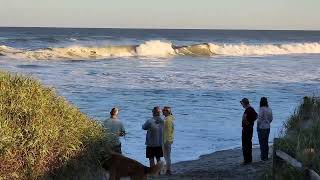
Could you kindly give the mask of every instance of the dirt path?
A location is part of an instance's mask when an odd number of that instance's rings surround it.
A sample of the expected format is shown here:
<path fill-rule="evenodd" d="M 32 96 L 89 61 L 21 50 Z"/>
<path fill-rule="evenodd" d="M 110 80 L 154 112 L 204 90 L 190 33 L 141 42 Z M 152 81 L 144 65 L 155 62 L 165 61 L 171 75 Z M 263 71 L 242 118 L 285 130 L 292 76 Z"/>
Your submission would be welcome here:
<path fill-rule="evenodd" d="M 153 180 L 162 180 L 167 179 L 171 180 L 184 179 L 190 180 L 193 179 L 198 180 L 211 179 L 235 179 L 239 180 L 243 179 L 247 180 L 253 179 L 251 180 L 261 179 L 262 175 L 269 169 L 270 171 L 272 162 L 271 160 L 264 162 L 260 160 L 260 150 L 254 147 L 253 152 L 253 163 L 249 165 L 241 165 L 242 159 L 242 153 L 241 149 L 226 150 L 217 152 L 210 154 L 201 156 L 198 160 L 186 161 L 177 163 L 172 166 L 173 171 L 174 175 L 170 176 L 166 176 L 162 175 L 157 177 L 150 178 Z"/>

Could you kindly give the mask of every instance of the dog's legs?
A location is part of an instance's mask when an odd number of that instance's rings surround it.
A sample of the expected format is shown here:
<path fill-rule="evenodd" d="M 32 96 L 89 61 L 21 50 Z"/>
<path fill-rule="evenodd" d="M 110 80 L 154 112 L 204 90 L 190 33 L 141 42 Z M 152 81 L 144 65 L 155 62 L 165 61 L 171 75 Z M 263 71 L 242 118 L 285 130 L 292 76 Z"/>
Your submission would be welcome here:
<path fill-rule="evenodd" d="M 104 174 L 104 178 L 106 178 L 103 180 L 109 180 L 110 179 L 110 175 L 109 172 L 106 171 L 102 174 Z"/>
<path fill-rule="evenodd" d="M 118 175 L 116 175 L 115 179 L 118 180 L 120 180 L 121 177 Z"/>
<path fill-rule="evenodd" d="M 109 173 L 109 180 L 116 180 L 116 169 L 114 168 L 110 168 Z"/>

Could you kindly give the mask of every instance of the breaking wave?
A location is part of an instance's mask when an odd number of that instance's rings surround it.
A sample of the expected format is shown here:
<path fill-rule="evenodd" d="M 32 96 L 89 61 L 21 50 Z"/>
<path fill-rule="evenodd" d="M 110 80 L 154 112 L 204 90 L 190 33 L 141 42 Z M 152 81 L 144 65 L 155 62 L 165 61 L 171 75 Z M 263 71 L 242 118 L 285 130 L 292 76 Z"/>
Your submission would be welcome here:
<path fill-rule="evenodd" d="M 302 43 L 280 44 L 264 44 L 260 45 L 240 44 L 217 44 L 211 43 L 197 44 L 185 46 L 175 46 L 168 42 L 164 42 L 157 40 L 152 40 L 139 45 L 108 46 L 102 47 L 95 47 L 75 46 L 55 48 L 49 48 L 33 50 L 28 50 L 18 49 L 4 45 L 0 46 L 0 55 L 12 58 L 19 59 L 51 60 L 67 59 L 71 60 L 88 59 L 103 59 L 113 57 L 145 57 L 166 58 L 174 56 L 249 56 L 262 56 L 277 55 L 300 54 L 305 54 L 320 53 L 320 43 Z"/>

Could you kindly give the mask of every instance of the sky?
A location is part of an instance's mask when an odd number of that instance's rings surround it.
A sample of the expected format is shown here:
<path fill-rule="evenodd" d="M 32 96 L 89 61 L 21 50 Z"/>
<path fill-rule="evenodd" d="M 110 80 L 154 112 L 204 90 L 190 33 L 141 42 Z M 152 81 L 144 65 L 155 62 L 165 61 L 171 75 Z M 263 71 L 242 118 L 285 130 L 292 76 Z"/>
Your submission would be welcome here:
<path fill-rule="evenodd" d="M 93 28 L 97 27 L 114 28 L 176 28 L 217 29 L 277 29 L 320 30 L 320 0 L 0 0 L 0 26 L 47 27 L 86 27 Z"/>

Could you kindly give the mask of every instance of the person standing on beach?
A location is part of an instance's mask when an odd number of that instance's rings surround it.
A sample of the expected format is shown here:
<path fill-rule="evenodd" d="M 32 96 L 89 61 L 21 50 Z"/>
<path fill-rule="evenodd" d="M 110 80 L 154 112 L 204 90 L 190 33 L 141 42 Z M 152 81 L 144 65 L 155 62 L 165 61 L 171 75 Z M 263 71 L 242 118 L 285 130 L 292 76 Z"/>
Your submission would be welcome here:
<path fill-rule="evenodd" d="M 269 150 L 268 142 L 270 131 L 270 123 L 272 122 L 273 118 L 272 111 L 268 104 L 268 101 L 266 97 L 262 97 L 260 101 L 260 106 L 258 118 L 257 123 L 257 129 L 260 147 L 261 155 L 261 160 L 264 161 L 268 160 L 268 156 Z"/>
<path fill-rule="evenodd" d="M 163 135 L 163 153 L 166 163 L 166 169 L 167 167 L 166 175 L 170 175 L 172 174 L 171 169 L 171 147 L 173 143 L 174 135 L 174 121 L 175 119 L 173 115 L 170 107 L 166 106 L 165 106 L 162 111 L 164 116 L 165 116 L 164 122 Z"/>
<path fill-rule="evenodd" d="M 146 158 L 149 158 L 150 166 L 151 167 L 155 165 L 154 157 L 155 158 L 156 158 L 158 164 L 160 162 L 160 158 L 163 157 L 162 142 L 163 127 L 164 123 L 160 116 L 161 116 L 161 109 L 158 105 L 157 107 L 154 107 L 152 111 L 153 117 L 145 122 L 142 127 L 143 130 L 147 130 L 146 139 L 146 143 L 145 141 L 146 147 Z"/>
<path fill-rule="evenodd" d="M 122 123 L 118 118 L 119 109 L 114 107 L 110 112 L 110 118 L 109 118 L 105 121 L 104 121 L 103 125 L 107 130 L 108 128 L 116 140 L 115 145 L 112 149 L 115 152 L 122 154 L 121 145 L 121 143 L 119 137 L 125 136 L 125 131 L 124 127 Z"/>
<path fill-rule="evenodd" d="M 248 164 L 252 162 L 252 142 L 253 130 L 254 122 L 257 118 L 257 114 L 253 107 L 251 107 L 251 106 L 248 99 L 247 98 L 243 98 L 240 102 L 243 107 L 245 110 L 243 114 L 242 121 L 242 148 L 244 160 L 243 164 Z"/>

